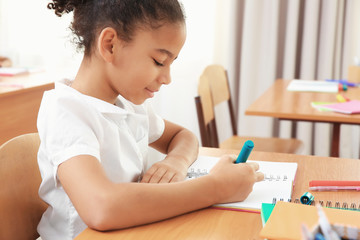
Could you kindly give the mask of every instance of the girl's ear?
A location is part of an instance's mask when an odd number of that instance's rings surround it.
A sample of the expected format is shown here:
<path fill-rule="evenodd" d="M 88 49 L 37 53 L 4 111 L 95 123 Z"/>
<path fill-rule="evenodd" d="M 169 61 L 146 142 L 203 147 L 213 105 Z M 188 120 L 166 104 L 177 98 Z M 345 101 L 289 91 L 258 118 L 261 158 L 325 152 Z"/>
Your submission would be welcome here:
<path fill-rule="evenodd" d="M 98 49 L 101 57 L 107 62 L 112 62 L 112 61 L 114 57 L 114 46 L 117 39 L 117 35 L 116 31 L 112 28 L 110 27 L 106 27 L 108 28 L 104 28 L 101 32 L 98 39 L 97 46 Z"/>

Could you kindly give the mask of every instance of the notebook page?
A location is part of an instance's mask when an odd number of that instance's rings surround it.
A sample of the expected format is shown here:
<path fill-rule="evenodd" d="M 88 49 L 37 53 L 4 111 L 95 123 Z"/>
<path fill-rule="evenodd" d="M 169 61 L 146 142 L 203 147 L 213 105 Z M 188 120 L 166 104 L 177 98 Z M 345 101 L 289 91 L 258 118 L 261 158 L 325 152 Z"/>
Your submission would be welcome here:
<path fill-rule="evenodd" d="M 215 205 L 215 207 L 242 209 L 248 209 L 260 211 L 262 203 L 273 203 L 274 199 L 277 201 L 281 200 L 288 201 L 291 197 L 292 190 L 297 168 L 297 163 L 283 162 L 272 162 L 248 160 L 248 162 L 258 162 L 260 169 L 258 170 L 264 173 L 265 177 L 263 181 L 255 183 L 253 187 L 253 190 L 244 201 L 240 202 L 221 204 Z M 215 165 L 219 158 L 206 156 L 199 156 L 199 158 L 190 166 L 187 179 L 195 178 L 208 173 L 211 168 Z"/>

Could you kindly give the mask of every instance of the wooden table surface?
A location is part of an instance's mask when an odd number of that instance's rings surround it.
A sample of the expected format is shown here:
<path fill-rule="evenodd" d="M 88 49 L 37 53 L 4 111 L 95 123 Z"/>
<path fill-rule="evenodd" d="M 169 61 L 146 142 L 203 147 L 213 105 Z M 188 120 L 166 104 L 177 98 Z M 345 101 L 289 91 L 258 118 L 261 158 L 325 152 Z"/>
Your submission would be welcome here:
<path fill-rule="evenodd" d="M 246 115 L 264 116 L 273 117 L 281 119 L 296 120 L 310 121 L 334 123 L 339 123 L 360 124 L 360 114 L 355 114 L 351 115 L 347 114 L 342 114 L 329 111 L 325 112 L 320 112 L 311 106 L 311 102 L 315 101 L 320 102 L 337 102 L 336 93 L 301 92 L 286 91 L 286 89 L 291 80 L 286 80 L 278 79 L 272 86 L 253 103 L 249 106 L 245 112 Z M 355 100 L 355 99 L 360 100 L 360 87 L 355 88 L 349 87 L 347 92 L 340 92 L 342 94 L 350 99 Z"/>
<path fill-rule="evenodd" d="M 0 144 L 1 144 L 16 136 L 27 133 L 37 132 L 36 122 L 37 118 L 37 115 L 42 97 L 44 91 L 49 90 L 54 88 L 55 75 L 45 72 L 40 72 L 38 73 L 30 73 L 9 77 L 0 77 Z"/>
<path fill-rule="evenodd" d="M 259 234 L 262 226 L 260 214 L 226 210 L 219 210 L 210 208 L 206 208 L 166 220 L 154 223 L 126 229 L 106 232 L 99 232 L 88 228 L 75 238 L 77 240 L 105 239 L 109 240 L 122 239 L 211 239 L 260 239 Z M 309 180 L 333 179 L 342 180 L 360 180 L 360 161 L 353 159 L 343 159 L 322 157 L 263 152 L 252 152 L 248 159 L 266 161 L 293 162 L 298 162 L 298 167 L 293 194 L 292 195 L 292 201 L 301 197 L 303 193 L 308 191 L 308 184 Z M 356 203 L 358 207 L 360 204 L 360 192 L 340 191 L 338 192 L 310 192 L 315 196 L 315 200 L 333 201 L 331 203 L 339 202 Z M 216 156 L 220 156 L 225 153 L 238 154 L 239 150 L 229 150 L 210 148 L 201 148 L 200 155 Z"/>
<path fill-rule="evenodd" d="M 56 77 L 57 76 L 52 73 L 47 72 L 43 71 L 39 71 L 41 72 L 28 73 L 20 74 L 15 76 L 3 77 L 5 76 L 0 76 L 0 95 L 2 96 L 14 94 L 19 91 L 22 92 L 32 91 L 32 88 L 41 87 L 48 84 L 53 85 Z"/>

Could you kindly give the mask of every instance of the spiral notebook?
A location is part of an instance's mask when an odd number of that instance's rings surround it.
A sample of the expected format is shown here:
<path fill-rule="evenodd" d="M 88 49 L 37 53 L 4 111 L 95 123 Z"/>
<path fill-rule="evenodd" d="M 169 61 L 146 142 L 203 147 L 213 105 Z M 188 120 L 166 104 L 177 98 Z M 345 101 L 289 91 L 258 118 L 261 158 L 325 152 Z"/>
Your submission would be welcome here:
<path fill-rule="evenodd" d="M 268 239 L 303 239 L 301 235 L 301 225 L 305 224 L 312 230 L 318 223 L 319 219 L 317 211 L 314 206 L 285 202 L 277 202 L 260 233 L 260 237 Z M 331 225 L 342 233 L 342 239 L 360 239 L 360 211 L 351 211 L 343 209 L 324 207 L 323 209 Z"/>
<path fill-rule="evenodd" d="M 347 210 L 356 211 L 360 212 L 360 203 L 358 206 L 355 202 L 350 203 L 344 202 L 335 202 L 329 201 L 329 200 L 325 202 L 322 200 L 315 200 L 309 205 L 314 206 L 318 204 L 323 207 L 337 209 Z M 276 204 L 275 200 L 273 203 L 262 203 L 261 210 L 261 217 L 263 226 L 265 225 L 269 218 Z M 294 203 L 301 204 L 300 199 L 296 199 L 292 202 Z"/>
<path fill-rule="evenodd" d="M 224 204 L 218 204 L 213 206 L 214 208 L 253 212 L 260 213 L 262 203 L 272 203 L 275 201 L 290 201 L 297 168 L 297 163 L 285 162 L 276 162 L 260 161 L 248 160 L 248 162 L 257 162 L 260 167 L 259 171 L 264 172 L 265 178 L 263 181 L 255 183 L 253 187 L 253 190 L 245 200 L 241 202 L 228 203 Z M 187 179 L 197 178 L 206 175 L 219 159 L 218 157 L 199 156 L 197 160 L 189 167 Z"/>

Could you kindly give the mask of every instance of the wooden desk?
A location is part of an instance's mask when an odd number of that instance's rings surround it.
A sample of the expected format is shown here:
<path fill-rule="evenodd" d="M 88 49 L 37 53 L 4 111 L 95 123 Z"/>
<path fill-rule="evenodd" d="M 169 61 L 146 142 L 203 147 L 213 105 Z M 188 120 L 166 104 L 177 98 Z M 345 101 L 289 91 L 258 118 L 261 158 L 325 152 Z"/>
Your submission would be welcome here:
<path fill-rule="evenodd" d="M 331 154 L 332 157 L 339 157 L 340 124 L 356 124 L 360 125 L 360 114 L 350 115 L 331 112 L 321 112 L 315 109 L 311 105 L 311 101 L 328 102 L 337 102 L 336 93 L 322 93 L 300 92 L 295 92 L 287 91 L 287 87 L 291 80 L 283 80 L 279 79 L 262 95 L 252 104 L 248 108 L 245 112 L 246 115 L 267 116 L 277 118 L 283 120 L 291 120 L 316 122 L 333 123 L 333 128 Z M 356 99 L 360 100 L 360 88 L 350 88 L 349 86 L 348 91 L 341 93 L 351 99 Z"/>
<path fill-rule="evenodd" d="M 37 132 L 36 122 L 42 96 L 44 91 L 54 88 L 54 76 L 44 72 L 42 73 L 36 73 L 26 74 L 10 77 L 0 77 L 0 83 L 7 84 L 13 84 L 13 86 L 8 86 L 0 85 L 0 144 L 1 144 L 14 137 L 26 133 Z"/>
<path fill-rule="evenodd" d="M 105 232 L 99 232 L 88 228 L 74 239 L 79 240 L 105 239 L 109 240 L 124 239 L 185 239 L 262 239 L 258 236 L 262 226 L 260 214 L 223 210 L 219 210 L 207 208 L 155 223 L 121 230 Z M 322 157 L 263 152 L 252 152 L 249 158 L 255 160 L 289 162 L 298 162 L 298 167 L 292 200 L 299 199 L 304 192 L 308 191 L 308 181 L 314 179 L 319 179 L 360 180 L 360 161 L 353 159 L 343 159 Z M 360 204 L 360 193 L 347 191 L 348 192 L 312 192 L 316 200 L 331 200 L 333 203 L 337 201 Z M 229 150 L 210 148 L 201 148 L 200 155 L 220 156 L 225 153 L 237 154 L 239 150 Z"/>

